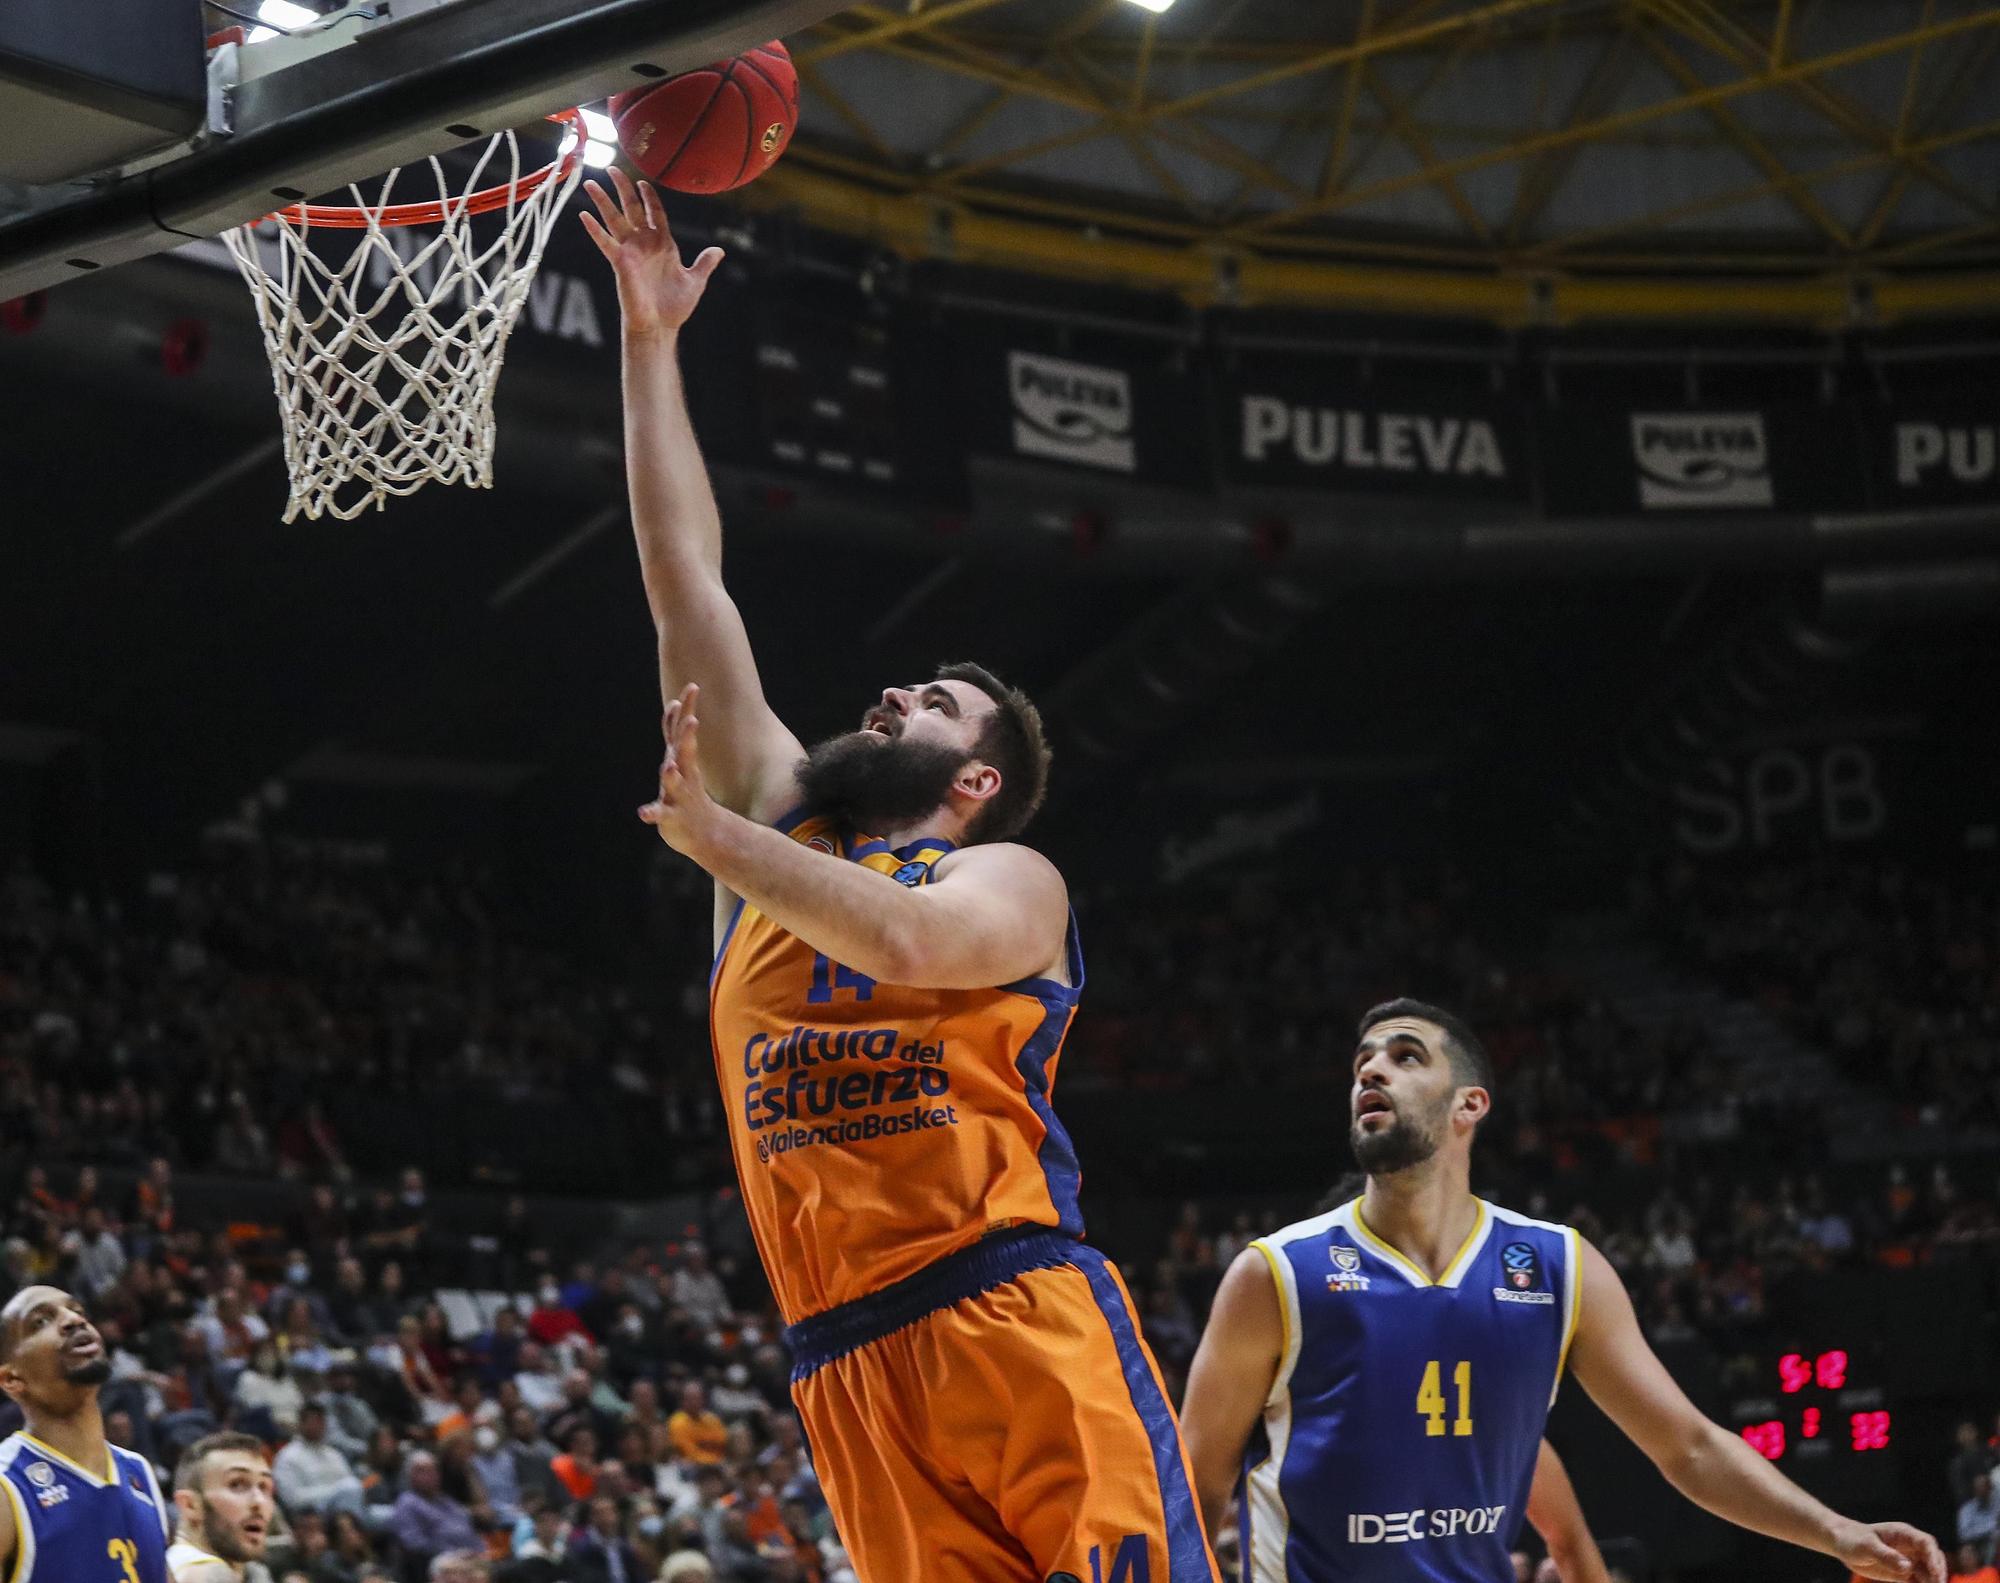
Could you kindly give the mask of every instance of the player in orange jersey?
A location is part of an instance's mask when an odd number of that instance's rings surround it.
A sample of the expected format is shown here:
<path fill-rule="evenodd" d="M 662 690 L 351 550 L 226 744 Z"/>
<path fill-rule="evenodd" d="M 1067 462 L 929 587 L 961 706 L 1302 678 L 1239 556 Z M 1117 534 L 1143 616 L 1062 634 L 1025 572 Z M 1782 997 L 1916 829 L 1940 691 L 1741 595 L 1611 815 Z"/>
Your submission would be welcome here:
<path fill-rule="evenodd" d="M 864 1583 L 1216 1583 L 1174 1418 L 1117 1270 L 1081 1241 L 1077 1162 L 1049 1101 L 1060 1050 L 1084 980 L 1063 878 L 1043 856 L 1013 841 L 1041 802 L 1049 755 L 1033 705 L 975 665 L 948 666 L 927 682 L 886 688 L 855 729 L 807 751 L 767 706 L 743 624 L 721 580 L 721 528 L 677 372 L 677 339 L 722 255 L 712 247 L 684 267 L 656 194 L 613 171 L 616 199 L 592 182 L 584 224 L 615 270 L 622 308 L 627 460 L 635 534 L 658 639 L 667 751 L 645 820 L 716 879 L 716 955 L 711 982 L 712 1045 L 744 1200 L 794 1357 L 793 1394 L 843 1540 Z"/>

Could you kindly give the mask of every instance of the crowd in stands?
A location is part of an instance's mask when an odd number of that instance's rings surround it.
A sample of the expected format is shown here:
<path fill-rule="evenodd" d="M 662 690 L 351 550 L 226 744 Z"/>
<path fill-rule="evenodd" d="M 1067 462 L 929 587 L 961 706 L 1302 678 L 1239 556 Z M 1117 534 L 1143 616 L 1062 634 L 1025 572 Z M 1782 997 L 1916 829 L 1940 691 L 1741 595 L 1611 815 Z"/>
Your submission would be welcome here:
<path fill-rule="evenodd" d="M 840 1583 L 850 1577 L 788 1398 L 789 1361 L 763 1308 L 762 1276 L 716 1268 L 699 1240 L 634 1250 L 604 1268 L 581 1262 L 563 1279 L 538 1249 L 527 1265 L 545 1272 L 534 1290 L 455 1327 L 423 1275 L 431 1241 L 423 1174 L 405 1171 L 388 1216 L 333 1189 L 315 1190 L 276 1242 L 247 1228 L 190 1227 L 177 1209 L 174 1169 L 159 1158 L 115 1202 L 95 1171 L 29 1168 L 4 1220 L 8 1286 L 50 1281 L 86 1297 L 114 1363 L 102 1397 L 109 1437 L 152 1458 L 165 1478 L 185 1446 L 221 1425 L 255 1434 L 269 1449 L 282 1515 L 264 1563 L 275 1583 L 477 1583 L 634 1583 L 653 1578 L 748 1583 Z"/>
<path fill-rule="evenodd" d="M 2000 1490 L 1995 1483 L 1996 1469 L 2000 1469 L 2000 1415 L 1996 1415 L 1988 1432 L 1970 1418 L 1958 1425 L 1948 1467 L 1951 1504 L 1956 1514 L 1952 1533 L 1940 1536 L 1950 1550 L 1952 1583 L 2000 1583 Z"/>
<path fill-rule="evenodd" d="M 706 906 L 696 887 L 669 876 L 671 949 L 695 968 L 649 981 L 510 934 L 490 886 L 462 875 L 409 879 L 385 864 L 270 844 L 221 844 L 184 872 L 112 901 L 59 897 L 21 868 L 0 881 L 0 1142 L 29 1168 L 1 1230 L 8 1283 L 56 1278 L 92 1301 L 120 1361 L 113 1426 L 164 1466 L 206 1425 L 248 1426 L 272 1447 L 287 1518 L 272 1577 L 331 1583 L 422 1577 L 434 1555 L 465 1551 L 502 1579 L 840 1579 L 844 1565 L 787 1404 L 785 1363 L 755 1270 L 714 1270 L 691 1242 L 561 1274 L 515 1206 L 497 1235 L 505 1284 L 528 1300 L 455 1332 L 441 1304 L 422 1172 L 361 1187 L 330 1101 L 358 1091 L 400 1109 L 479 1092 L 533 1108 L 592 1088 L 625 1096 L 715 1184 L 727 1171 L 704 1052 Z M 1789 1272 L 1943 1260 L 2000 1248 L 2000 1178 L 1976 1156 L 1829 1174 L 1799 1156 L 1800 1106 L 1715 1150 L 1661 1128 L 1662 1114 L 1729 1085 L 1727 1059 L 1700 1027 L 1643 1030 L 1480 915 L 1466 882 L 1372 873 L 1274 899 L 1253 885 L 1185 897 L 1086 894 L 1081 905 L 1090 982 L 1057 1091 L 1307 1083 L 1338 1099 L 1349 1012 L 1408 988 L 1447 1002 L 1483 1031 L 1500 1072 L 1500 1102 L 1481 1151 L 1482 1189 L 1530 1213 L 1578 1224 L 1622 1273 L 1656 1342 L 1699 1339 L 1745 1352 L 1765 1339 L 1770 1294 Z M 1802 862 L 1744 879 L 1673 867 L 1638 893 L 1634 910 L 1700 972 L 1773 1011 L 1910 1119 L 2000 1120 L 2000 911 L 1992 890 L 1880 864 Z M 1154 1243 L 1119 1247 L 1168 1381 L 1177 1393 L 1222 1269 L 1250 1237 L 1312 1208 L 1188 1204 Z M 282 1246 L 244 1246 L 175 1212 L 177 1169 L 315 1182 Z M 1985 1565 L 1995 1532 L 1975 1472 L 1953 1496 Z M 132 1193 L 106 1194 L 98 1169 L 140 1177 Z"/>

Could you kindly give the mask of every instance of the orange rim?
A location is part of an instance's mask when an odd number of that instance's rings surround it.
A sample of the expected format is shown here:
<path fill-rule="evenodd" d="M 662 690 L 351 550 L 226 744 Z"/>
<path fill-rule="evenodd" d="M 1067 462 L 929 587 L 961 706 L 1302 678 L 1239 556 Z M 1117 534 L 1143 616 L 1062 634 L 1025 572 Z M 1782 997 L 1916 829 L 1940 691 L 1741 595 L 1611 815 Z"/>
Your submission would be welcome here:
<path fill-rule="evenodd" d="M 301 203 L 275 211 L 264 218 L 317 228 L 346 229 L 388 228 L 444 223 L 448 214 L 484 214 L 529 197 L 550 180 L 566 179 L 583 157 L 589 136 L 579 108 L 551 114 L 545 119 L 568 126 L 577 138 L 572 148 L 544 167 L 524 177 L 486 188 L 459 200 L 442 200 L 389 206 L 379 212 L 358 207 Z"/>

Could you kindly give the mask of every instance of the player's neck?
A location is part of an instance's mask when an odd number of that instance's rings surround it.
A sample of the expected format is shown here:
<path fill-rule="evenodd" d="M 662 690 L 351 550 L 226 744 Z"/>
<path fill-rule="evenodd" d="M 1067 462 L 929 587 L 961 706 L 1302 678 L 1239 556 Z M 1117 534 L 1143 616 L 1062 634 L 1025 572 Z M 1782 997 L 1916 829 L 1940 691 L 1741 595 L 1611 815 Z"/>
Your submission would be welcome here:
<path fill-rule="evenodd" d="M 246 1569 L 243 1564 L 232 1562 L 218 1555 L 204 1533 L 193 1531 L 183 1522 L 176 1530 L 174 1542 L 191 1546 L 227 1569 L 230 1575 L 240 1579 L 245 1576 Z"/>
<path fill-rule="evenodd" d="M 1435 1278 L 1439 1278 L 1464 1246 L 1478 1222 L 1478 1204 L 1470 1190 L 1468 1164 L 1438 1156 L 1410 1169 L 1368 1179 L 1361 1211 L 1369 1229 Z"/>
<path fill-rule="evenodd" d="M 26 1424 L 28 1435 L 96 1477 L 103 1477 L 111 1462 L 101 1412 L 94 1392 L 75 1413 L 59 1417 L 37 1417 Z"/>
<path fill-rule="evenodd" d="M 947 805 L 919 819 L 890 829 L 872 833 L 892 850 L 899 851 L 904 847 L 925 839 L 945 840 L 955 847 L 963 844 L 964 824 Z"/>

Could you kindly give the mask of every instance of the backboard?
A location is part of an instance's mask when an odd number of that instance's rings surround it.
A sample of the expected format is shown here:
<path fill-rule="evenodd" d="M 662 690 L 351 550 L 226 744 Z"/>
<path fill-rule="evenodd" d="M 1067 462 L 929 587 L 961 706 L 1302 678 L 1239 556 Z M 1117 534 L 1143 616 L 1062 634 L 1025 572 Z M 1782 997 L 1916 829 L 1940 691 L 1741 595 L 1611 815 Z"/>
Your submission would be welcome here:
<path fill-rule="evenodd" d="M 0 184 L 0 301 L 243 225 L 282 205 L 330 192 L 465 143 L 782 36 L 843 9 L 842 0 L 363 0 L 350 4 L 231 0 L 224 6 L 169 0 L 185 9 L 190 30 L 239 14 L 248 44 L 225 43 L 208 57 L 207 121 L 193 136 L 122 167 L 54 186 Z M 260 25 L 282 17 L 311 19 L 291 37 Z M 16 91 L 0 79 L 0 97 Z"/>

